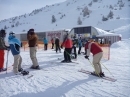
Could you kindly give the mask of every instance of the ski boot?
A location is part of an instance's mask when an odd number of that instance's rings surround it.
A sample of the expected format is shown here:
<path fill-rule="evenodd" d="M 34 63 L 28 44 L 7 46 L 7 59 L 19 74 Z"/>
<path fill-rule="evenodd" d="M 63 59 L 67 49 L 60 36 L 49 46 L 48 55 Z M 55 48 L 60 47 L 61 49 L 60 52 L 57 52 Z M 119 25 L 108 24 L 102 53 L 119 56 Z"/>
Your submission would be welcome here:
<path fill-rule="evenodd" d="M 22 72 L 24 70 L 21 68 L 17 71 Z"/>
<path fill-rule="evenodd" d="M 20 73 L 24 76 L 29 74 L 29 71 L 25 71 L 25 70 Z"/>
<path fill-rule="evenodd" d="M 39 64 L 38 66 L 34 67 L 35 66 L 31 66 L 30 69 L 36 69 L 40 70 Z"/>
<path fill-rule="evenodd" d="M 6 68 L 0 68 L 0 72 L 5 71 L 8 69 Z"/>
<path fill-rule="evenodd" d="M 101 72 L 100 75 L 100 77 L 105 77 L 105 76 L 104 72 Z"/>

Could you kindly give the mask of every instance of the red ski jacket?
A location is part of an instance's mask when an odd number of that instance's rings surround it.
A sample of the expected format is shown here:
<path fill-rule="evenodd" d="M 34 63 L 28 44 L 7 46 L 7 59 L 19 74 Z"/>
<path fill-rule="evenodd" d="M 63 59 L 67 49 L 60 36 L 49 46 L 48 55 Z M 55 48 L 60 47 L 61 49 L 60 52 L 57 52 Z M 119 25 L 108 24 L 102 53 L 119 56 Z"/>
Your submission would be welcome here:
<path fill-rule="evenodd" d="M 54 43 L 54 41 L 55 40 L 51 39 L 51 43 Z"/>
<path fill-rule="evenodd" d="M 93 42 L 87 42 L 86 47 L 85 45 L 85 50 L 87 50 L 87 56 L 91 55 L 90 54 L 90 51 L 93 55 L 93 56 L 98 53 L 101 52 L 103 52 L 102 48 L 97 44 Z"/>
<path fill-rule="evenodd" d="M 66 39 L 68 40 L 64 40 L 66 41 L 62 43 L 62 47 L 63 46 L 66 48 L 72 48 L 72 40 L 70 39 Z"/>

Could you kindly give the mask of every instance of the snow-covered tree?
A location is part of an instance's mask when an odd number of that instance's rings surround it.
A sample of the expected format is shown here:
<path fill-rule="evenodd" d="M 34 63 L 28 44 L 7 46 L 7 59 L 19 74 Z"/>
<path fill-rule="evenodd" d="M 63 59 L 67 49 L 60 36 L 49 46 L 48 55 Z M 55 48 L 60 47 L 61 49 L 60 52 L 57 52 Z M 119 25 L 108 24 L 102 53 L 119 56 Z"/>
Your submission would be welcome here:
<path fill-rule="evenodd" d="M 113 6 L 111 5 L 108 7 L 111 9 L 113 9 Z"/>
<path fill-rule="evenodd" d="M 112 11 L 110 11 L 107 17 L 107 18 L 111 18 L 109 19 L 113 18 L 114 15 Z"/>
<path fill-rule="evenodd" d="M 86 5 L 82 11 L 83 13 L 83 17 L 85 17 L 85 16 L 90 14 L 90 12 L 87 6 Z"/>
<path fill-rule="evenodd" d="M 79 16 L 78 19 L 77 24 L 80 25 L 82 24 L 82 22 Z"/>
<path fill-rule="evenodd" d="M 17 21 L 15 25 L 17 27 L 19 25 L 19 21 Z"/>
<path fill-rule="evenodd" d="M 52 23 L 55 23 L 56 21 L 56 19 L 54 15 L 52 15 Z"/>
<path fill-rule="evenodd" d="M 102 21 L 107 21 L 108 19 L 108 18 L 103 16 L 102 19 Z"/>
<path fill-rule="evenodd" d="M 5 24 L 4 29 L 7 29 L 7 26 Z"/>

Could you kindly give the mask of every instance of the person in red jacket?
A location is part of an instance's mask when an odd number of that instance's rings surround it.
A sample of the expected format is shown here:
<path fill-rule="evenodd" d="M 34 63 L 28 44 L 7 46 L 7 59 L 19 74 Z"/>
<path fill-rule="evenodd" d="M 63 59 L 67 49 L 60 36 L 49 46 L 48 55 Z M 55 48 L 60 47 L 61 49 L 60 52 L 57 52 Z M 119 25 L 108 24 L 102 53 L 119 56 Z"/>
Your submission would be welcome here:
<path fill-rule="evenodd" d="M 87 55 L 84 57 L 89 60 L 90 51 L 93 55 L 93 63 L 95 71 L 94 73 L 101 76 L 101 77 L 104 76 L 105 76 L 103 72 L 102 71 L 101 64 L 100 63 L 101 59 L 103 56 L 103 51 L 101 47 L 97 44 L 93 42 L 87 42 L 85 48 L 86 51 L 87 49 Z"/>
<path fill-rule="evenodd" d="M 63 45 L 65 47 L 64 54 L 64 60 L 60 62 L 72 62 L 71 59 L 70 54 L 71 56 L 72 45 L 72 41 L 68 35 L 67 36 L 65 40 L 64 40 L 61 46 L 62 49 Z"/>
<path fill-rule="evenodd" d="M 55 48 L 54 47 L 54 39 L 53 38 L 51 39 L 52 47 L 51 49 Z"/>

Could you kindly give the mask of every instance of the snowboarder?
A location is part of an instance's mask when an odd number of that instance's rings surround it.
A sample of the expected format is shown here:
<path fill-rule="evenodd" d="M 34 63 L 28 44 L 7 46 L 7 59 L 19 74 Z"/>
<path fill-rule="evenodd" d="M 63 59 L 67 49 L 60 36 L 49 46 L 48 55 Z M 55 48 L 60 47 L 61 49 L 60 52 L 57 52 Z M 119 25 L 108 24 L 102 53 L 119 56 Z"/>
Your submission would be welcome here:
<path fill-rule="evenodd" d="M 1 30 L 0 33 L 0 73 L 2 71 L 6 71 L 7 69 L 8 68 L 4 68 L 4 50 L 8 50 L 9 52 L 9 46 L 6 46 L 4 40 L 4 39 L 6 36 L 6 31 L 5 30 Z"/>
<path fill-rule="evenodd" d="M 38 37 L 34 31 L 34 29 L 30 29 L 27 35 L 28 42 L 30 50 L 30 57 L 32 61 L 33 65 L 32 64 L 31 69 L 40 69 L 40 68 L 37 61 L 36 55 L 37 49 Z"/>
<path fill-rule="evenodd" d="M 14 32 L 10 32 L 8 39 L 8 43 L 9 43 L 12 54 L 14 57 L 14 61 L 13 70 L 14 74 L 22 74 L 20 73 L 24 74 L 23 73 L 25 74 L 25 73 L 26 72 L 26 75 L 27 73 L 28 75 L 27 71 L 25 71 L 23 71 L 22 67 L 21 69 L 22 57 L 20 55 L 20 47 L 22 47 L 22 44 L 20 40 L 16 38 L 14 34 L 16 34 Z"/>
<path fill-rule="evenodd" d="M 56 51 L 57 54 L 58 49 L 60 53 L 61 51 L 60 46 L 60 42 L 58 37 L 56 37 L 55 41 Z"/>
<path fill-rule="evenodd" d="M 103 56 L 103 51 L 101 47 L 94 42 L 87 42 L 85 48 L 86 51 L 87 49 L 87 55 L 84 57 L 89 60 L 90 51 L 93 55 L 93 63 L 95 71 L 94 73 L 101 76 L 104 76 L 104 73 L 102 71 L 101 64 L 100 63 L 101 59 Z"/>
<path fill-rule="evenodd" d="M 72 41 L 68 35 L 68 33 L 64 40 L 61 46 L 62 49 L 63 45 L 65 47 L 64 52 L 64 60 L 60 62 L 72 62 L 71 59 L 70 54 L 71 56 L 72 45 Z"/>

